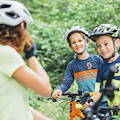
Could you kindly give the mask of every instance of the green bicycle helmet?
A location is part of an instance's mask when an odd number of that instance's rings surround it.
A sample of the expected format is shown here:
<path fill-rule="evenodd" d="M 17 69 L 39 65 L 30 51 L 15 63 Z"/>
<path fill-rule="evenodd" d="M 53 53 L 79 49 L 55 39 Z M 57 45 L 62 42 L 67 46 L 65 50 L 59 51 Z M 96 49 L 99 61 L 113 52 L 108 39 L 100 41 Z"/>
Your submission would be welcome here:
<path fill-rule="evenodd" d="M 112 37 L 113 38 L 119 38 L 120 36 L 120 31 L 117 27 L 117 26 L 110 24 L 101 24 L 101 25 L 95 28 L 92 33 L 90 37 L 92 41 L 96 42 L 95 41 L 95 38 L 98 36 L 103 35 L 107 35 Z"/>
<path fill-rule="evenodd" d="M 115 43 L 113 38 L 120 38 L 120 31 L 117 27 L 117 26 L 110 24 L 101 24 L 101 25 L 95 28 L 92 33 L 90 37 L 92 41 L 96 42 L 94 41 L 96 41 L 96 37 L 99 37 L 101 35 L 106 35 L 111 36 L 113 43 L 114 48 L 114 52 L 111 57 L 107 58 L 107 60 L 115 56 L 115 55 L 118 51 L 118 47 L 115 51 Z"/>

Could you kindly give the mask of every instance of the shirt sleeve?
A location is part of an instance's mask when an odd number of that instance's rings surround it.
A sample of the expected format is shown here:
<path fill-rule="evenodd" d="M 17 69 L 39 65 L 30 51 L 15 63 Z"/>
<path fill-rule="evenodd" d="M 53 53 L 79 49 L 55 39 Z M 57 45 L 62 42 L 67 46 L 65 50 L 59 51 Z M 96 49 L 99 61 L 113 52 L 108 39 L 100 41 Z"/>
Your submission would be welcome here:
<path fill-rule="evenodd" d="M 95 92 L 99 92 L 101 84 L 100 73 L 99 75 L 100 71 L 99 68 L 98 68 L 96 80 L 95 87 Z"/>
<path fill-rule="evenodd" d="M 0 67 L 1 65 L 0 71 L 4 74 L 9 77 L 11 77 L 16 70 L 20 67 L 24 65 L 25 65 L 25 63 L 23 59 L 19 53 L 13 48 L 9 46 L 3 46 L 2 50 L 0 52 L 1 57 L 0 62 Z"/>
<path fill-rule="evenodd" d="M 97 76 L 96 79 L 95 88 L 95 92 L 102 92 L 102 87 L 103 85 L 101 73 L 102 71 L 101 70 L 101 66 L 102 64 L 98 66 Z"/>
<path fill-rule="evenodd" d="M 61 89 L 62 92 L 66 92 L 70 87 L 72 84 L 74 80 L 74 75 L 72 69 L 72 64 L 70 62 L 67 66 L 63 80 L 63 81 L 60 87 L 58 88 Z"/>
<path fill-rule="evenodd" d="M 98 60 L 96 61 L 98 61 L 98 65 L 100 65 L 103 61 L 102 57 L 98 56 Z"/>

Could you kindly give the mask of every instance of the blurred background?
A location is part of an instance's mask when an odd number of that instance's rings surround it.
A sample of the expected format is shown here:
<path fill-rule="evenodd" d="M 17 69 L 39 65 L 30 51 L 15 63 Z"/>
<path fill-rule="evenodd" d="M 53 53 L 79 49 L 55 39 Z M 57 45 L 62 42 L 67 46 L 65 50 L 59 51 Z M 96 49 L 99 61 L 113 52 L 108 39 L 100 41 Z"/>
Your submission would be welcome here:
<path fill-rule="evenodd" d="M 71 50 L 70 49 L 68 44 L 64 37 L 66 31 L 73 26 L 81 26 L 86 28 L 90 34 L 95 27 L 101 24 L 113 24 L 119 27 L 120 27 L 120 0 L 17 0 L 23 3 L 28 9 L 31 13 L 34 20 L 34 23 L 30 24 L 27 28 L 36 44 L 37 44 L 37 53 L 39 62 L 40 62 L 49 75 L 52 87 L 55 89 L 60 85 L 63 79 L 64 73 L 68 62 L 74 59 L 73 51 Z M 39 110 L 46 115 L 54 119 L 55 120 L 62 120 L 62 109 L 59 107 L 58 103 L 51 103 L 37 95 L 30 90 L 30 105 Z M 96 51 L 95 45 L 91 40 L 88 48 L 88 52 L 93 54 L 97 54 L 97 49 Z M 68 120 L 69 113 L 69 109 L 68 112 L 64 112 L 64 120 Z M 73 83 L 72 88 L 69 90 L 73 91 L 77 92 L 76 88 L 76 83 Z"/>

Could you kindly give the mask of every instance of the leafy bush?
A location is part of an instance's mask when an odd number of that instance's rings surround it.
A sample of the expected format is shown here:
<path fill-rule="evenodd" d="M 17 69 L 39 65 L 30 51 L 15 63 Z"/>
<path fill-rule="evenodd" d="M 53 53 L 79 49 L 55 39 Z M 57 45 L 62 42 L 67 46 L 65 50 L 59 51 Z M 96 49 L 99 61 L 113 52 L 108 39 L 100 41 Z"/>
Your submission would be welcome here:
<path fill-rule="evenodd" d="M 47 72 L 50 77 L 51 83 L 54 90 L 56 88 L 61 84 L 67 63 L 72 59 L 73 59 L 73 53 L 70 49 L 67 42 L 64 37 L 64 35 L 68 28 L 73 27 L 71 26 L 79 25 L 84 27 L 91 33 L 93 29 L 97 26 L 101 24 L 106 23 L 114 24 L 120 27 L 120 19 L 119 21 L 120 15 L 120 8 L 119 10 L 120 5 L 120 1 L 118 0 L 113 1 L 111 0 L 87 0 L 83 1 L 79 0 L 51 0 L 53 1 L 47 0 L 17 0 L 19 1 L 25 4 L 25 5 L 30 11 L 34 19 L 34 23 L 29 25 L 28 29 L 31 34 L 37 45 L 37 49 L 38 59 Z M 92 42 L 91 41 L 88 48 L 88 52 L 95 54 L 97 54 L 95 46 L 96 45 Z M 35 108 L 38 105 L 35 105 L 31 102 Z M 37 99 L 36 95 L 35 98 Z M 32 96 L 31 99 L 32 101 Z"/>

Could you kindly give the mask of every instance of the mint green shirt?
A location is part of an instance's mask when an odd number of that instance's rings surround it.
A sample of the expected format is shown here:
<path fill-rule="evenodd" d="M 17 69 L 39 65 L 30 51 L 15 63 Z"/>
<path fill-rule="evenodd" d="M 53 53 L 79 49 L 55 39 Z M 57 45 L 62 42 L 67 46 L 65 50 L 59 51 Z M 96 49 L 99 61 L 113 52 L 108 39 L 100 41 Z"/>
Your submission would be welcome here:
<path fill-rule="evenodd" d="M 0 120 L 33 120 L 33 117 L 30 111 L 29 110 L 28 105 L 29 107 L 28 100 L 28 92 L 27 88 L 20 83 L 15 79 L 12 77 L 14 72 L 22 66 L 26 64 L 25 63 L 21 56 L 16 50 L 11 47 L 7 45 L 4 46 L 0 45 Z"/>

